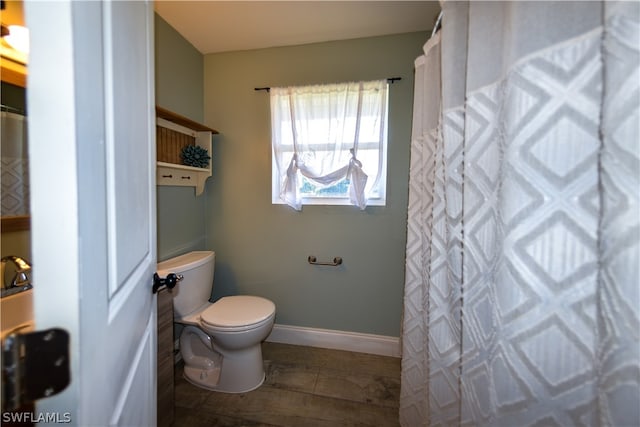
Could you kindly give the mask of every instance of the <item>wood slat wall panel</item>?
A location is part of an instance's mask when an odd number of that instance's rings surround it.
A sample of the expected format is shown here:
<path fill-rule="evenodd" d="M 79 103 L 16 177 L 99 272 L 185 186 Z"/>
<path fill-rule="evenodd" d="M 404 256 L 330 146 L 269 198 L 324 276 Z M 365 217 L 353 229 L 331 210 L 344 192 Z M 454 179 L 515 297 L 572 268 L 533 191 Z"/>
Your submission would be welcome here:
<path fill-rule="evenodd" d="M 157 161 L 178 164 L 183 164 L 180 155 L 181 152 L 184 147 L 190 145 L 195 145 L 195 138 L 173 130 L 159 126 L 156 126 L 157 156 Z"/>
<path fill-rule="evenodd" d="M 158 292 L 157 307 L 158 348 L 157 361 L 158 365 L 157 390 L 157 423 L 159 427 L 168 427 L 173 423 L 174 415 L 174 367 L 173 344 L 173 296 L 171 292 L 165 289 Z"/>

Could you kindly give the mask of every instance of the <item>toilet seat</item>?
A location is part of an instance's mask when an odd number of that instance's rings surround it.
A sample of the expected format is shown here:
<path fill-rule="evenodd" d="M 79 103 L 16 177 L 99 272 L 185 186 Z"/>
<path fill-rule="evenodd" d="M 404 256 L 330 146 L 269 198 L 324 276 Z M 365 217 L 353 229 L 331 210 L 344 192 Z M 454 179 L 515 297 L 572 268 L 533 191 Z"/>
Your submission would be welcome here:
<path fill-rule="evenodd" d="M 271 301 L 262 297 L 252 296 L 229 296 L 222 298 L 205 309 L 200 315 L 200 321 L 205 328 L 224 331 L 239 331 L 251 329 L 261 326 L 272 319 L 275 313 L 275 304 Z"/>

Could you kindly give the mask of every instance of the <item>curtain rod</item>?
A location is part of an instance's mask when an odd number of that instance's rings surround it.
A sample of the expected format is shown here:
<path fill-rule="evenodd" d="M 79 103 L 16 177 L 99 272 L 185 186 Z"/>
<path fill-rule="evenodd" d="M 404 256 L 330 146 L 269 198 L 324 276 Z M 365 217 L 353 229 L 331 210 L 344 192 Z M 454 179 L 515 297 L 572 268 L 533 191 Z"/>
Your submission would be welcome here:
<path fill-rule="evenodd" d="M 432 31 L 431 37 L 432 37 L 441 29 L 442 25 L 443 12 L 442 9 L 439 13 Z"/>
<path fill-rule="evenodd" d="M 386 78 L 387 82 L 392 84 L 396 81 L 402 80 L 401 79 L 401 77 L 393 77 L 389 78 Z M 265 91 L 269 92 L 270 91 L 270 87 L 257 87 L 253 89 L 256 91 Z"/>

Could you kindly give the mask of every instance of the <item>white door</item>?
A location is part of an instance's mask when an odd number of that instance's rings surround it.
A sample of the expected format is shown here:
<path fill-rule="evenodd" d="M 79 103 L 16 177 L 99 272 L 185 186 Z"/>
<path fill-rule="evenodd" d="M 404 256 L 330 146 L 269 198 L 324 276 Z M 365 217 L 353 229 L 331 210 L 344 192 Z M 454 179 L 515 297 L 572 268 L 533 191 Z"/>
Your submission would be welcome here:
<path fill-rule="evenodd" d="M 37 401 L 36 412 L 51 421 L 71 418 L 71 424 L 85 426 L 125 425 L 143 426 L 156 424 L 156 307 L 151 282 L 156 265 L 155 140 L 153 28 L 153 7 L 151 2 L 133 1 L 94 2 L 64 0 L 52 2 L 26 0 L 25 5 L 26 17 L 31 33 L 31 51 L 29 61 L 28 94 L 31 183 L 32 243 L 35 318 L 37 330 L 60 326 L 70 332 L 71 384 L 61 394 Z"/>

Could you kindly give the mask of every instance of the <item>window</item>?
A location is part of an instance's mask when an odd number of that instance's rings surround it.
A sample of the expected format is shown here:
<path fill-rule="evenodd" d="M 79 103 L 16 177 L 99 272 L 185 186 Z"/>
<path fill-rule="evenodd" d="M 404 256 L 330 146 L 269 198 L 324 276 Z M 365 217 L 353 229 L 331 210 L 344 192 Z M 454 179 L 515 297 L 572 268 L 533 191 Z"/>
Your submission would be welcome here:
<path fill-rule="evenodd" d="M 368 205 L 386 205 L 386 172 L 388 85 L 386 80 L 376 81 L 270 89 L 273 155 L 272 172 L 272 203 L 287 203 L 299 211 L 306 204 L 344 205 L 353 204 L 363 209 Z"/>

